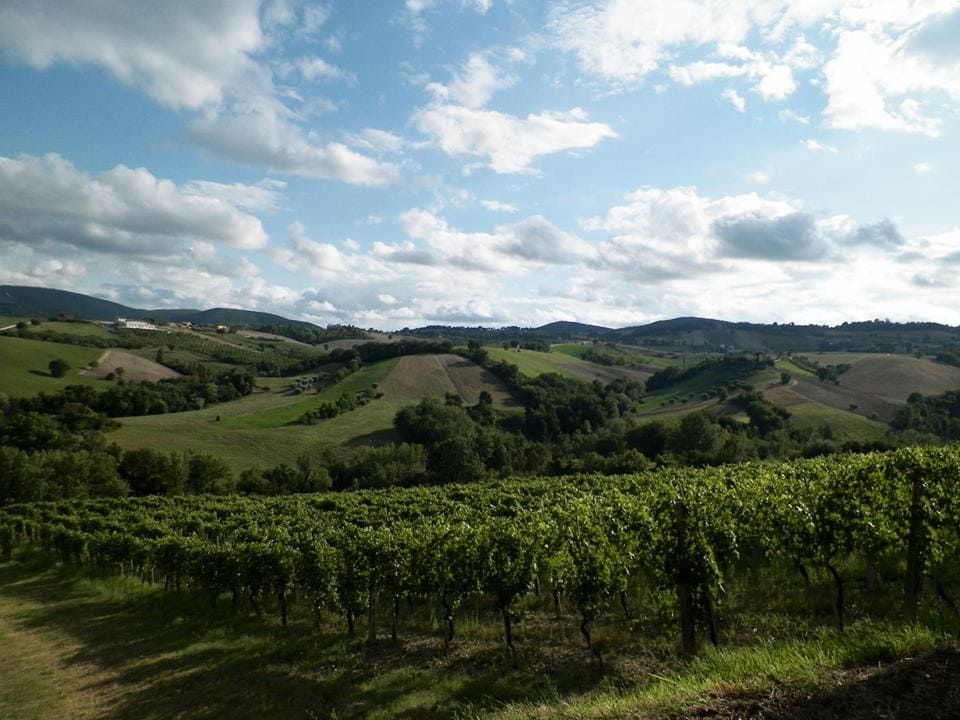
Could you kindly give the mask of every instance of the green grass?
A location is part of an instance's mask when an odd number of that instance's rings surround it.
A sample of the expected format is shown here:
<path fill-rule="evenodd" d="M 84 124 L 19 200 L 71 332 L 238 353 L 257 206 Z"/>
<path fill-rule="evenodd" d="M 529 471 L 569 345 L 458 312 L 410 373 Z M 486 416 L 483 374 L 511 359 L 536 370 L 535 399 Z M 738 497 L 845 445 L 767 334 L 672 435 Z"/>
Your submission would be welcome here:
<path fill-rule="evenodd" d="M 396 366 L 400 358 L 395 358 L 364 367 L 350 375 L 341 382 L 316 395 L 301 396 L 300 401 L 233 418 L 227 422 L 230 426 L 250 428 L 274 428 L 294 423 L 300 416 L 326 402 L 336 402 L 343 394 L 353 394 L 369 389 L 372 385 L 381 383 Z"/>
<path fill-rule="evenodd" d="M 189 590 L 167 593 L 138 579 L 101 575 L 95 567 L 60 566 L 38 553 L 18 549 L 14 562 L 0 563 L 0 717 L 11 720 L 46 717 L 177 718 L 386 718 L 505 720 L 540 718 L 819 717 L 825 720 L 924 717 L 955 717 L 960 701 L 954 690 L 960 653 L 948 629 L 859 617 L 841 634 L 815 618 L 796 615 L 823 589 L 829 605 L 829 580 L 815 572 L 813 590 L 802 590 L 798 576 L 745 577 L 728 589 L 734 608 L 721 611 L 731 622 L 719 650 L 706 647 L 694 661 L 678 659 L 672 641 L 662 642 L 641 627 L 597 625 L 595 639 L 610 643 L 604 669 L 592 662 L 578 640 L 576 611 L 554 621 L 547 597 L 539 611 L 529 607 L 517 630 L 518 656 L 512 659 L 502 650 L 497 613 L 463 608 L 458 614 L 458 636 L 445 655 L 430 608 L 404 609 L 397 646 L 384 639 L 366 645 L 361 617 L 356 639 L 345 636 L 341 617 L 325 616 L 316 628 L 305 601 L 290 605 L 290 628 L 280 627 L 272 598 L 262 597 L 263 621 L 245 608 L 233 615 L 228 594 L 212 601 Z M 762 613 L 747 613 L 738 606 L 740 590 L 756 591 L 757 581 L 771 594 L 771 605 Z M 866 598 L 857 584 L 851 584 L 851 608 Z M 899 588 L 891 587 L 878 598 L 888 603 Z"/>
<path fill-rule="evenodd" d="M 15 397 L 30 396 L 42 391 L 54 392 L 68 385 L 81 383 L 92 384 L 100 382 L 96 378 L 79 375 L 81 370 L 99 358 L 104 350 L 33 340 L 0 336 L 0 392 Z M 67 362 L 72 368 L 63 379 L 49 376 L 48 365 L 51 360 L 60 358 Z"/>
<path fill-rule="evenodd" d="M 490 358 L 494 361 L 504 360 L 517 366 L 522 374 L 533 377 L 548 373 L 556 373 L 572 378 L 581 378 L 576 372 L 568 368 L 570 364 L 586 362 L 575 357 L 561 353 L 547 353 L 529 350 L 506 350 L 501 347 L 488 347 L 486 349 Z"/>
<path fill-rule="evenodd" d="M 72 322 L 50 321 L 44 321 L 38 326 L 29 325 L 26 332 L 53 332 L 70 335 L 83 336 L 110 337 L 114 335 L 110 330 L 99 324 L 90 322 Z"/>
<path fill-rule="evenodd" d="M 817 428 L 823 425 L 829 425 L 833 430 L 837 438 L 844 440 L 867 441 L 876 440 L 882 438 L 888 430 L 888 426 L 881 422 L 869 419 L 857 414 L 810 402 L 805 402 L 788 406 L 787 410 L 791 416 L 793 425 L 801 429 L 809 427 Z"/>
<path fill-rule="evenodd" d="M 663 675 L 654 674 L 641 688 L 624 693 L 617 690 L 603 690 L 559 703 L 514 704 L 488 716 L 502 720 L 525 718 L 568 718 L 671 717 L 681 714 L 685 717 L 742 717 L 733 705 L 730 715 L 710 711 L 724 706 L 724 698 L 757 700 L 778 693 L 797 696 L 795 701 L 787 696 L 782 702 L 788 706 L 804 706 L 804 695 L 836 691 L 835 682 L 850 668 L 904 659 L 930 652 L 937 647 L 938 638 L 932 631 L 918 627 L 894 627 L 864 623 L 841 634 L 825 630 L 806 640 L 765 642 L 753 647 L 709 651 L 681 670 Z M 822 717 L 848 718 L 852 708 L 840 707 L 835 715 L 816 715 Z M 799 708 L 796 717 L 807 716 Z M 896 717 L 878 713 L 875 717 Z M 883 698 L 889 702 L 896 698 Z"/>
<path fill-rule="evenodd" d="M 776 362 L 776 366 L 779 370 L 787 372 L 793 376 L 815 378 L 817 377 L 816 373 L 806 369 L 788 359 L 781 359 Z"/>
<path fill-rule="evenodd" d="M 364 368 L 318 396 L 286 395 L 282 392 L 291 382 L 291 378 L 258 380 L 261 386 L 271 387 L 271 391 L 189 412 L 122 419 L 122 427 L 107 437 L 122 448 L 128 449 L 161 447 L 171 451 L 201 450 L 223 458 L 236 474 L 253 466 L 269 467 L 282 463 L 292 463 L 303 453 L 317 453 L 328 447 L 354 441 L 360 442 L 369 435 L 373 442 L 382 442 L 392 429 L 392 420 L 399 407 L 411 403 L 408 398 L 374 400 L 366 405 L 332 419 L 311 426 L 286 423 L 294 421 L 306 410 L 325 400 L 336 400 L 345 392 L 362 390 L 386 376 L 396 363 L 395 359 Z"/>
<path fill-rule="evenodd" d="M 864 359 L 886 357 L 913 357 L 909 355 L 897 354 L 877 353 L 836 352 L 810 352 L 801 354 L 811 361 L 823 365 L 854 364 L 859 361 Z"/>
<path fill-rule="evenodd" d="M 25 321 L 29 322 L 28 318 L 9 316 L 0 316 L 0 328 L 5 328 L 9 326 L 14 325 L 21 321 Z"/>
<path fill-rule="evenodd" d="M 627 363 L 646 365 L 663 368 L 679 364 L 679 360 L 662 357 L 644 353 L 638 350 L 620 345 L 616 345 L 612 348 L 602 343 L 596 345 L 590 344 L 567 343 L 552 345 L 552 351 L 580 359 L 591 349 L 613 357 L 621 358 Z"/>

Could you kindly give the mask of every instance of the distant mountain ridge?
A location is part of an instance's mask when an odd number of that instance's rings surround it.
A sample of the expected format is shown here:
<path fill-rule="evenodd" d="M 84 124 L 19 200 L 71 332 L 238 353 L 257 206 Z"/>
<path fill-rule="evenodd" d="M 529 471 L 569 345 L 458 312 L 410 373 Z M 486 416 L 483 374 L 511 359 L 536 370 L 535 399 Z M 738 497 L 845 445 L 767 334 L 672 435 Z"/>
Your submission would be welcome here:
<path fill-rule="evenodd" d="M 140 309 L 79 293 L 54 289 L 24 286 L 0 285 L 0 316 L 49 318 L 68 313 L 79 319 L 107 321 L 122 317 L 130 319 L 152 318 L 158 321 L 183 322 L 211 325 L 215 324 L 236 325 L 297 325 L 315 327 L 312 323 L 289 319 L 275 314 L 257 311 L 227 308 L 215 308 L 203 310 L 191 309 Z"/>
<path fill-rule="evenodd" d="M 730 350 L 756 352 L 814 351 L 903 352 L 937 352 L 946 349 L 960 353 L 960 328 L 933 322 L 898 323 L 882 320 L 849 322 L 838 326 L 737 322 L 695 317 L 680 317 L 647 324 L 616 329 L 571 321 L 557 321 L 535 328 L 515 326 L 498 328 L 433 325 L 399 331 L 393 334 L 424 338 L 444 338 L 465 342 L 471 338 L 494 344 L 515 339 L 549 342 L 584 342 L 593 340 L 661 348 L 665 351 L 714 352 Z M 317 327 L 311 323 L 264 312 L 229 308 L 197 309 L 139 309 L 78 293 L 46 288 L 0 285 L 0 316 L 48 318 L 67 311 L 79 319 L 112 320 L 118 317 L 135 319 L 152 318 L 158 321 L 186 321 L 201 324 L 254 325 L 293 325 Z"/>

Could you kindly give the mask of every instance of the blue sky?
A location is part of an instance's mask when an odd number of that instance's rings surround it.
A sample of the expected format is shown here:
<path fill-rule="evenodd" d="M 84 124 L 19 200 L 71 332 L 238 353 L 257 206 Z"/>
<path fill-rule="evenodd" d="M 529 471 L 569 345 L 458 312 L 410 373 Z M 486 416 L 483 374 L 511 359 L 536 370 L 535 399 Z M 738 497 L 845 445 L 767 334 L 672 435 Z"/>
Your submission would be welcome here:
<path fill-rule="evenodd" d="M 833 323 L 876 318 L 960 323 L 956 271 L 960 263 L 960 0 L 761 0 L 739 3 L 684 0 L 414 0 L 339 2 L 256 0 L 66 3 L 37 0 L 6 0 L 0 17 L 0 282 L 70 288 L 142 307 L 248 307 L 327 324 L 344 322 L 389 329 L 433 323 L 501 325 L 573 320 L 620 326 L 685 315 L 760 321 Z"/>

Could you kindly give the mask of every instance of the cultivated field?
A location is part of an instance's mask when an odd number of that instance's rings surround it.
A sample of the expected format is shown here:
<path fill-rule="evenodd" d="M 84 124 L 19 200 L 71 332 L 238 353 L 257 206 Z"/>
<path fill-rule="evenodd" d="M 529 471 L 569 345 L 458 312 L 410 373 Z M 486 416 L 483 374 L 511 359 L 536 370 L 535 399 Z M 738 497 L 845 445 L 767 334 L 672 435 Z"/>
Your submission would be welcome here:
<path fill-rule="evenodd" d="M 119 368 L 123 368 L 123 375 L 126 380 L 134 382 L 145 381 L 154 382 L 165 379 L 180 377 L 180 373 L 146 358 L 125 351 L 113 349 L 102 353 L 98 360 L 95 368 L 82 371 L 81 374 L 100 379 L 104 379 L 111 373 L 115 373 Z"/>

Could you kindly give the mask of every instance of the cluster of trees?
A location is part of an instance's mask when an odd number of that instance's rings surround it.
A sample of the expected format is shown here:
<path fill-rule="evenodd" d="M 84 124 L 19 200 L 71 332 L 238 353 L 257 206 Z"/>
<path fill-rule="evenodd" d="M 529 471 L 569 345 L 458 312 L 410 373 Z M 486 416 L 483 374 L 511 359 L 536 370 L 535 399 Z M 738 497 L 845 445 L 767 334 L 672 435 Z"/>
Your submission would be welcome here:
<path fill-rule="evenodd" d="M 893 430 L 900 433 L 909 433 L 915 435 L 924 435 L 948 441 L 960 441 L 960 390 L 953 390 L 938 396 L 923 396 L 918 393 L 913 393 L 908 397 L 907 404 L 900 409 L 890 424 Z"/>
<path fill-rule="evenodd" d="M 548 341 L 532 339 L 533 340 L 520 340 L 514 339 L 507 341 L 502 341 L 502 347 L 506 350 L 528 350 L 547 353 L 552 352 L 552 346 Z"/>
<path fill-rule="evenodd" d="M 372 400 L 381 398 L 384 394 L 373 388 L 355 393 L 343 393 L 336 402 L 323 402 L 316 407 L 304 413 L 297 419 L 297 423 L 307 425 L 315 424 L 321 420 L 334 418 L 341 414 L 348 412 L 367 404 Z"/>
<path fill-rule="evenodd" d="M 211 404 L 230 401 L 251 394 L 255 387 L 255 378 L 249 373 L 232 369 L 207 380 L 191 377 L 169 379 L 156 382 L 120 382 L 102 391 L 88 385 L 71 385 L 56 393 L 41 393 L 33 397 L 7 400 L 7 412 L 32 412 L 56 415 L 69 406 L 82 405 L 92 412 L 112 417 L 123 417 L 170 413 L 199 409 Z"/>
<path fill-rule="evenodd" d="M 114 446 L 90 450 L 78 448 L 29 451 L 10 446 L 0 446 L 0 504 L 79 498 L 198 494 L 224 494 L 235 490 L 232 473 L 221 459 L 202 452 L 168 453 L 145 449 L 122 452 Z"/>
<path fill-rule="evenodd" d="M 737 355 L 726 356 L 715 358 L 708 358 L 688 368 L 682 369 L 675 366 L 671 366 L 658 371 L 646 380 L 646 390 L 653 391 L 669 387 L 712 371 L 721 371 L 728 381 L 734 383 L 745 379 L 762 367 L 772 367 L 775 359 L 758 354 L 752 357 Z"/>

